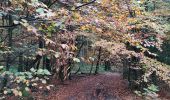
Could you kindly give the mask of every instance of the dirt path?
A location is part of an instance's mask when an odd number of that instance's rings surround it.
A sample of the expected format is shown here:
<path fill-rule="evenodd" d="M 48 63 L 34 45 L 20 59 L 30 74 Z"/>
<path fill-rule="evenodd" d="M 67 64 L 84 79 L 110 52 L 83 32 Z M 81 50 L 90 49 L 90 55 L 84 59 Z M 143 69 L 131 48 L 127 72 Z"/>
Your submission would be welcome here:
<path fill-rule="evenodd" d="M 54 87 L 58 89 L 54 91 L 53 91 L 48 94 L 48 96 L 44 96 L 40 98 L 37 99 L 42 100 L 140 100 L 140 98 L 135 96 L 128 88 L 127 86 L 127 82 L 126 81 L 122 79 L 121 75 L 116 73 L 103 73 L 105 74 L 87 76 L 81 77 L 72 77 L 74 78 L 70 81 L 66 81 L 65 84 L 67 85 L 59 85 L 56 87 Z"/>

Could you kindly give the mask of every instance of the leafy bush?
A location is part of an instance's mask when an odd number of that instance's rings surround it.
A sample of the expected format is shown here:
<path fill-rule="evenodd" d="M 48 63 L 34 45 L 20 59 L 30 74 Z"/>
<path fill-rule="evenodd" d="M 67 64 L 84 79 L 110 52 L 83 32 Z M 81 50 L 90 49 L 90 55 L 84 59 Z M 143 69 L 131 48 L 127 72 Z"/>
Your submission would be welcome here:
<path fill-rule="evenodd" d="M 47 84 L 47 80 L 49 79 L 47 76 L 52 74 L 46 69 L 40 69 L 36 70 L 33 68 L 32 67 L 29 73 L 29 71 L 27 72 L 15 72 L 15 73 L 8 71 L 6 71 L 1 74 L 2 80 L 1 79 L 0 82 L 1 84 L 1 81 L 6 81 L 5 84 L 2 83 L 4 87 L 2 87 L 1 92 L 0 96 L 1 95 L 3 95 L 5 97 L 7 95 L 22 96 L 27 96 L 25 97 L 29 96 L 32 88 L 37 86 L 41 86 L 41 82 L 43 84 Z M 49 85 L 46 86 L 48 87 L 44 87 L 49 90 L 51 86 L 54 86 L 52 85 L 47 86 Z M 2 66 L 1 68 L 3 68 Z M 40 75 L 40 79 L 39 77 Z"/>

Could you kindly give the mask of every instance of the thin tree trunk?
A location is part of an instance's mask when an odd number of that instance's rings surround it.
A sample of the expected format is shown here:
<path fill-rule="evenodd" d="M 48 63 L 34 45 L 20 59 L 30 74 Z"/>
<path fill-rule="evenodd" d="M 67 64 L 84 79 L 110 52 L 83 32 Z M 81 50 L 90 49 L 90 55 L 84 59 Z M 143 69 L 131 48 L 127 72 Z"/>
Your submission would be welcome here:
<path fill-rule="evenodd" d="M 18 68 L 18 72 L 22 72 L 23 70 L 23 54 L 21 52 L 19 55 L 19 63 Z"/>
<path fill-rule="evenodd" d="M 94 63 L 94 61 L 92 61 L 90 72 L 89 74 L 91 75 Z"/>
<path fill-rule="evenodd" d="M 12 47 L 12 30 L 14 29 L 10 28 L 8 30 L 8 47 Z M 7 59 L 6 64 L 6 71 L 9 71 L 10 67 L 10 53 L 9 55 L 8 53 L 7 57 L 6 61 Z M 8 23 L 10 27 L 13 23 L 12 17 L 13 16 L 9 15 L 8 16 L 9 23 Z"/>
<path fill-rule="evenodd" d="M 99 49 L 98 60 L 96 64 L 96 67 L 95 74 L 97 74 L 99 69 L 99 66 L 101 55 L 102 48 L 100 47 Z"/>

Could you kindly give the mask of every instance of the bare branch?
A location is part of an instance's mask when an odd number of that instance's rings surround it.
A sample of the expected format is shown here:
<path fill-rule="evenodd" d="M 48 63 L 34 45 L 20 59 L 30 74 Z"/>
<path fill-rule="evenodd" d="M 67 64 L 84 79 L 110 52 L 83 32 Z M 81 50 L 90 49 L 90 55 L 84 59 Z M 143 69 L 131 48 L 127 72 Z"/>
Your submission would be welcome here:
<path fill-rule="evenodd" d="M 78 9 L 84 6 L 86 6 L 95 2 L 97 0 L 93 0 L 93 1 L 86 3 L 76 7 L 75 9 Z"/>

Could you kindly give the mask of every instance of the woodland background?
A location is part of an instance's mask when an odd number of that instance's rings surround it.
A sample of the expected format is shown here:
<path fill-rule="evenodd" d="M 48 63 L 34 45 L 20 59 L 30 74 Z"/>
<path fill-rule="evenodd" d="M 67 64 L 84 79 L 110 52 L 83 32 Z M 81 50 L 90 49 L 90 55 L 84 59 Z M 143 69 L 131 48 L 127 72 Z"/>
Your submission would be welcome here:
<path fill-rule="evenodd" d="M 121 82 L 125 82 L 129 89 L 127 91 L 133 99 L 147 99 L 151 100 L 156 98 L 161 100 L 170 98 L 170 46 L 170 0 L 0 0 L 0 99 L 29 99 L 27 100 L 44 98 L 43 93 L 50 94 L 45 98 L 48 98 L 62 91 L 51 90 L 55 87 L 68 82 L 71 84 L 78 81 L 80 88 L 91 83 L 87 81 L 82 82 L 80 77 L 84 77 L 89 80 L 94 77 L 94 84 L 98 84 L 98 79 L 105 81 L 103 84 L 109 84 L 109 87 L 118 85 L 114 82 L 116 72 L 124 79 L 120 79 Z M 101 94 L 106 89 L 95 89 L 95 94 Z M 53 99 L 55 100 L 56 98 L 65 100 L 64 96 L 57 95 Z M 129 100 L 125 97 L 123 98 L 119 93 L 118 95 L 120 100 Z M 113 76 L 113 80 L 107 77 L 109 73 Z M 69 90 L 72 85 L 68 85 L 66 89 Z M 99 95 L 93 96 L 99 99 Z M 122 88 L 124 85 L 118 87 Z"/>

